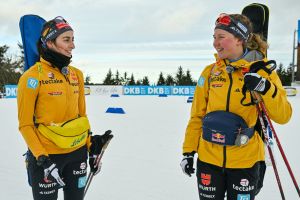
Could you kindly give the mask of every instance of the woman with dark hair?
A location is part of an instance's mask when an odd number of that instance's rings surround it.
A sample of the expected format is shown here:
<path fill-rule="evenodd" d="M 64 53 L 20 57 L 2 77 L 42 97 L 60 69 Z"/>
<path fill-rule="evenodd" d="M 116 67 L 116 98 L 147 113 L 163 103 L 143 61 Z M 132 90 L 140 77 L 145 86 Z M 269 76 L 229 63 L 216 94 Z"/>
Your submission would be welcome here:
<path fill-rule="evenodd" d="M 265 104 L 270 117 L 277 123 L 282 124 L 289 122 L 292 112 L 292 108 L 286 97 L 286 93 L 276 72 L 267 73 L 266 71 L 271 71 L 265 56 L 267 45 L 258 34 L 252 34 L 252 24 L 246 16 L 238 14 L 220 14 L 215 24 L 213 45 L 217 52 L 215 56 L 216 62 L 206 67 L 199 78 L 194 95 L 190 119 L 187 126 L 183 146 L 183 158 L 181 165 L 183 172 L 190 176 L 196 171 L 193 167 L 194 153 L 198 153 L 196 177 L 197 175 L 199 198 L 203 200 L 223 200 L 227 192 L 227 200 L 253 200 L 258 191 L 262 187 L 261 178 L 265 157 L 264 142 L 260 134 L 261 129 L 257 123 L 258 115 L 257 109 L 251 93 L 256 93 L 260 95 Z M 252 67 L 257 66 L 254 72 Z"/>
<path fill-rule="evenodd" d="M 82 72 L 78 69 L 70 65 L 72 54 L 72 50 L 75 48 L 73 30 L 66 20 L 61 17 L 57 17 L 44 24 L 38 44 L 38 49 L 40 56 L 40 60 L 36 63 L 23 74 L 19 81 L 17 98 L 18 102 L 18 109 L 19 129 L 29 149 L 27 153 L 27 167 L 29 183 L 32 187 L 33 196 L 34 200 L 56 200 L 58 195 L 58 189 L 63 187 L 65 200 L 83 200 L 84 192 L 86 181 L 88 152 L 90 153 L 90 157 L 89 161 L 91 170 L 96 174 L 100 169 L 99 165 L 95 166 L 94 162 L 97 155 L 99 155 L 103 146 L 112 136 L 108 130 L 104 135 L 98 135 L 92 136 L 90 129 L 90 125 L 86 113 L 86 106 L 84 92 L 84 81 Z"/>

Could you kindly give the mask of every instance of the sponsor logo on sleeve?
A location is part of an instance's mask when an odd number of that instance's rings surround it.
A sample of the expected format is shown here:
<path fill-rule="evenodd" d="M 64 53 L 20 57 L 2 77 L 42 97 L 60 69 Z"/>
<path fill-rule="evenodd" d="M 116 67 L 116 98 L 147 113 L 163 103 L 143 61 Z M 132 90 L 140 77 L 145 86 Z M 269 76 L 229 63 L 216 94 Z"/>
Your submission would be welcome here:
<path fill-rule="evenodd" d="M 38 85 L 38 80 L 34 78 L 29 78 L 27 81 L 27 88 L 34 89 L 36 89 Z"/>
<path fill-rule="evenodd" d="M 198 80 L 197 84 L 199 87 L 203 87 L 205 82 L 205 78 L 202 76 L 200 76 Z"/>

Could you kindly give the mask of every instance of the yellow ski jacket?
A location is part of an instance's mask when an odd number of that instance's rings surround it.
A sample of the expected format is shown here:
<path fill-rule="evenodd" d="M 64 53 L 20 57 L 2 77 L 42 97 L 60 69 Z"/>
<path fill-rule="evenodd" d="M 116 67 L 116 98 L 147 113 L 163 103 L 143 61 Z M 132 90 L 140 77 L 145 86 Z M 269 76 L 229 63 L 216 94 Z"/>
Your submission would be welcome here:
<path fill-rule="evenodd" d="M 206 67 L 203 71 L 198 81 L 196 88 L 192 105 L 190 118 L 187 126 L 183 146 L 183 153 L 193 152 L 194 151 L 198 153 L 198 157 L 201 161 L 225 168 L 250 168 L 258 161 L 264 160 L 264 143 L 256 130 L 254 134 L 247 144 L 243 146 L 225 146 L 205 141 L 202 137 L 202 119 L 207 113 L 219 110 L 232 112 L 242 117 L 249 127 L 254 127 L 258 118 L 258 113 L 255 105 L 245 106 L 240 103 L 243 96 L 242 89 L 244 83 L 243 74 L 243 70 L 248 70 L 253 61 L 248 61 L 244 59 L 229 63 L 229 60 L 221 60 L 216 57 L 216 62 Z M 292 108 L 286 97 L 286 93 L 276 72 L 274 70 L 269 76 L 264 70 L 259 70 L 258 74 L 268 79 L 271 83 L 270 89 L 262 97 L 269 115 L 272 120 L 280 124 L 288 123 L 292 113 Z M 226 65 L 232 65 L 236 70 L 231 74 L 226 72 Z M 252 102 L 248 91 L 244 103 Z"/>
<path fill-rule="evenodd" d="M 78 147 L 65 149 L 60 148 L 40 133 L 37 128 L 37 124 L 43 123 L 41 124 L 49 125 L 52 123 L 59 123 L 76 118 L 79 116 L 86 116 L 86 111 L 84 91 L 84 82 L 82 72 L 74 67 L 69 66 L 69 74 L 65 76 L 56 68 L 52 67 L 50 63 L 41 58 L 39 63 L 38 62 L 24 73 L 19 80 L 17 97 L 18 109 L 19 129 L 27 145 L 37 159 L 40 155 L 57 154 L 62 154 L 71 152 L 81 147 L 82 145 Z M 90 145 L 90 137 L 87 141 L 88 145 Z"/>

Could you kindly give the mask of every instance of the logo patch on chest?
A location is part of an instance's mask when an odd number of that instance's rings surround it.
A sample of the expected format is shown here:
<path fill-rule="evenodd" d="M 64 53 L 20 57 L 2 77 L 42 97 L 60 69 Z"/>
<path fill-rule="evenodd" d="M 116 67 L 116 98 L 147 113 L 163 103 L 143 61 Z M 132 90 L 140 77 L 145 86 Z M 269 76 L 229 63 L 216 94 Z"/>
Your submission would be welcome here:
<path fill-rule="evenodd" d="M 62 92 L 60 91 L 56 91 L 52 92 L 48 92 L 49 95 L 52 96 L 58 96 L 62 95 Z"/>
<path fill-rule="evenodd" d="M 214 83 L 216 84 L 212 84 L 213 89 L 214 88 L 218 88 L 223 86 L 223 83 Z"/>
<path fill-rule="evenodd" d="M 71 80 L 77 82 L 78 82 L 78 78 L 74 72 L 72 71 L 71 70 L 70 76 Z"/>

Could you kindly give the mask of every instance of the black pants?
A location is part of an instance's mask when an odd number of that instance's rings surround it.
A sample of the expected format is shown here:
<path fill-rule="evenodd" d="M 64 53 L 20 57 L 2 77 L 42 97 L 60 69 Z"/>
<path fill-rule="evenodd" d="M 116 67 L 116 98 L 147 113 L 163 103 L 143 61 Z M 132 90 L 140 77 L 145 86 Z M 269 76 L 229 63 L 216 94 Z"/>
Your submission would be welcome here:
<path fill-rule="evenodd" d="M 86 181 L 87 167 L 87 149 L 85 146 L 73 152 L 65 154 L 53 154 L 49 155 L 50 159 L 56 164 L 60 174 L 62 178 L 66 185 L 63 187 L 64 195 L 64 200 L 83 200 L 84 190 Z M 44 172 L 42 167 L 37 166 L 35 158 L 30 151 L 27 153 L 28 169 L 28 177 L 29 183 L 32 187 L 33 196 L 34 200 L 57 200 L 58 196 L 58 192 L 59 186 L 54 179 L 53 181 L 47 184 L 44 180 Z"/>
<path fill-rule="evenodd" d="M 255 196 L 257 192 L 258 182 L 260 175 L 260 162 L 257 162 L 254 166 L 250 168 L 240 169 L 232 169 L 224 168 L 209 164 L 203 162 L 198 159 L 197 164 L 197 177 L 199 197 L 200 200 L 224 200 L 225 196 L 225 193 L 227 193 L 227 200 L 254 200 Z"/>

